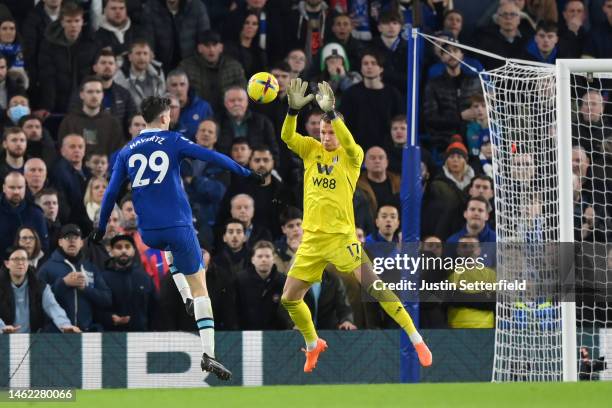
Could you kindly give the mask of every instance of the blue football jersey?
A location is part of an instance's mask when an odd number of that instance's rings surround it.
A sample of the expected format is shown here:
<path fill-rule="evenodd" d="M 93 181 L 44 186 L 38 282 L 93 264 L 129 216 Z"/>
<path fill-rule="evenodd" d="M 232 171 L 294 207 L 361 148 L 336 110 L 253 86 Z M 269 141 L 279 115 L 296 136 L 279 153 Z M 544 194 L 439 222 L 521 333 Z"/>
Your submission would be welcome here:
<path fill-rule="evenodd" d="M 124 146 L 117 155 L 110 182 L 106 190 L 102 203 L 99 228 L 104 231 L 121 186 L 127 177 L 131 185 L 133 203 L 138 219 L 138 227 L 143 230 L 193 225 L 192 211 L 180 178 L 180 163 L 186 157 L 211 162 L 223 168 L 243 176 L 249 176 L 251 172 L 226 156 L 198 145 L 176 132 L 153 129 L 145 129 L 135 138 Z"/>

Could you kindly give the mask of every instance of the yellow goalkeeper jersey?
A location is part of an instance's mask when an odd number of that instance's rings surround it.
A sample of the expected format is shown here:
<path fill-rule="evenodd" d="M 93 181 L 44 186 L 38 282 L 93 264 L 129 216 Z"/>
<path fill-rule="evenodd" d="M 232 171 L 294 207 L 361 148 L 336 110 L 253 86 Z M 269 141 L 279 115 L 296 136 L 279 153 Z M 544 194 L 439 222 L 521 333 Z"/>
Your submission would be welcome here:
<path fill-rule="evenodd" d="M 326 150 L 319 141 L 311 137 L 304 137 L 296 132 L 296 126 L 297 116 L 287 115 L 282 130 L 281 136 L 289 148 L 299 156 L 304 161 L 304 218 L 302 224 L 304 231 L 332 233 L 355 233 L 355 225 L 353 205 L 353 196 L 364 156 L 363 149 L 356 144 L 350 132 L 340 118 L 332 119 L 332 126 L 340 144 L 339 148 L 331 152 Z"/>

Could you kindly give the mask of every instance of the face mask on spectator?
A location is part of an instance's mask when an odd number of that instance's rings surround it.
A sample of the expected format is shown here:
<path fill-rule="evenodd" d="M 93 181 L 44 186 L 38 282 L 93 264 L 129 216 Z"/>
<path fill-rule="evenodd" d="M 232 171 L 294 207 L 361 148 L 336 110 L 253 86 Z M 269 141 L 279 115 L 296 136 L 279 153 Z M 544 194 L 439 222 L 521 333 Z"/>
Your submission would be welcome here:
<path fill-rule="evenodd" d="M 14 106 L 9 108 L 8 111 L 8 115 L 12 122 L 16 124 L 23 117 L 30 114 L 30 110 L 29 107 L 21 105 L 16 105 Z"/>

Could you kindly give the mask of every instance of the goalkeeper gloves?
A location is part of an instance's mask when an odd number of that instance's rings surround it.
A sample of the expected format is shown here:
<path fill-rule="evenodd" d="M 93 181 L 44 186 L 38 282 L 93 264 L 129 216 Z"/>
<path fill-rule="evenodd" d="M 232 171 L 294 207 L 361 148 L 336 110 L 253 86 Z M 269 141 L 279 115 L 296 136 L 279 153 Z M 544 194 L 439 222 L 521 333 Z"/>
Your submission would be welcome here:
<path fill-rule="evenodd" d="M 308 86 L 308 82 L 303 80 L 299 78 L 296 78 L 291 80 L 287 91 L 288 103 L 290 110 L 296 112 L 300 110 L 314 99 L 314 95 L 310 94 L 305 96 Z"/>
<path fill-rule="evenodd" d="M 320 83 L 319 82 L 318 87 L 319 91 L 316 96 L 316 100 L 320 108 L 326 113 L 333 111 L 335 106 L 335 100 L 334 93 L 331 87 L 327 82 L 324 81 Z"/>
<path fill-rule="evenodd" d="M 265 183 L 265 177 L 260 174 L 256 172 L 252 171 L 251 172 L 247 178 L 250 181 L 257 185 L 264 185 Z"/>

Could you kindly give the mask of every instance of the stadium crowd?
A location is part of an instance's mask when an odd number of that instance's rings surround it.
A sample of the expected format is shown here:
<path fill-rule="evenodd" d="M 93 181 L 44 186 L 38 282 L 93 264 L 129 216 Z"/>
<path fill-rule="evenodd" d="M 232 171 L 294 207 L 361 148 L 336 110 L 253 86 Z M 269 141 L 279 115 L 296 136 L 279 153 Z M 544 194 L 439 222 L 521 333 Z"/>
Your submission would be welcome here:
<path fill-rule="evenodd" d="M 303 169 L 299 158 L 279 139 L 287 108 L 286 91 L 290 78 L 305 78 L 315 93 L 317 81 L 327 80 L 335 90 L 338 109 L 366 155 L 354 198 L 357 233 L 364 246 L 401 241 L 399 192 L 403 148 L 406 143 L 407 42 L 405 29 L 411 20 L 411 1 L 397 0 L 0 0 L 0 179 L 3 183 L 0 204 L 0 332 L 195 330 L 192 316 L 187 316 L 162 252 L 144 245 L 127 184 L 112 215 L 101 245 L 86 238 L 99 220 L 100 205 L 118 151 L 147 125 L 137 109 L 147 95 L 171 97 L 172 129 L 201 145 L 228 155 L 241 164 L 266 176 L 264 186 L 251 185 L 208 162 L 183 162 L 182 174 L 207 268 L 206 277 L 218 330 L 292 329 L 291 321 L 279 302 L 286 275 L 301 239 Z M 549 63 L 560 57 L 612 57 L 612 0 L 601 1 L 596 20 L 581 0 L 492 0 L 478 27 L 465 34 L 462 11 L 449 0 L 423 1 L 424 31 L 450 41 L 425 50 L 422 71 L 421 127 L 423 198 L 421 225 L 422 251 L 441 257 L 443 243 L 459 243 L 463 256 L 478 256 L 481 242 L 496 242 L 491 139 L 478 71 L 499 66 L 501 61 L 467 53 L 453 44 L 463 43 L 504 56 Z M 377 304 L 363 301 L 355 278 L 329 269 L 305 296 L 318 329 L 389 329 L 395 325 Z M 573 150 L 576 195 L 594 188 L 584 184 L 591 165 L 612 151 L 604 120 L 604 94 L 591 90 L 579 97 L 584 126 L 574 132 L 597 130 L 602 134 Z M 421 304 L 421 328 L 494 327 L 494 304 L 431 302 Z M 245 89 L 250 75 L 267 70 L 277 77 L 281 89 L 276 100 L 264 106 L 249 102 Z M 609 209 L 596 202 L 575 210 L 582 239 L 596 233 L 596 224 Z M 322 112 L 313 108 L 300 114 L 299 133 L 318 139 Z M 440 281 L 449 277 L 453 271 L 425 271 L 423 280 Z"/>

